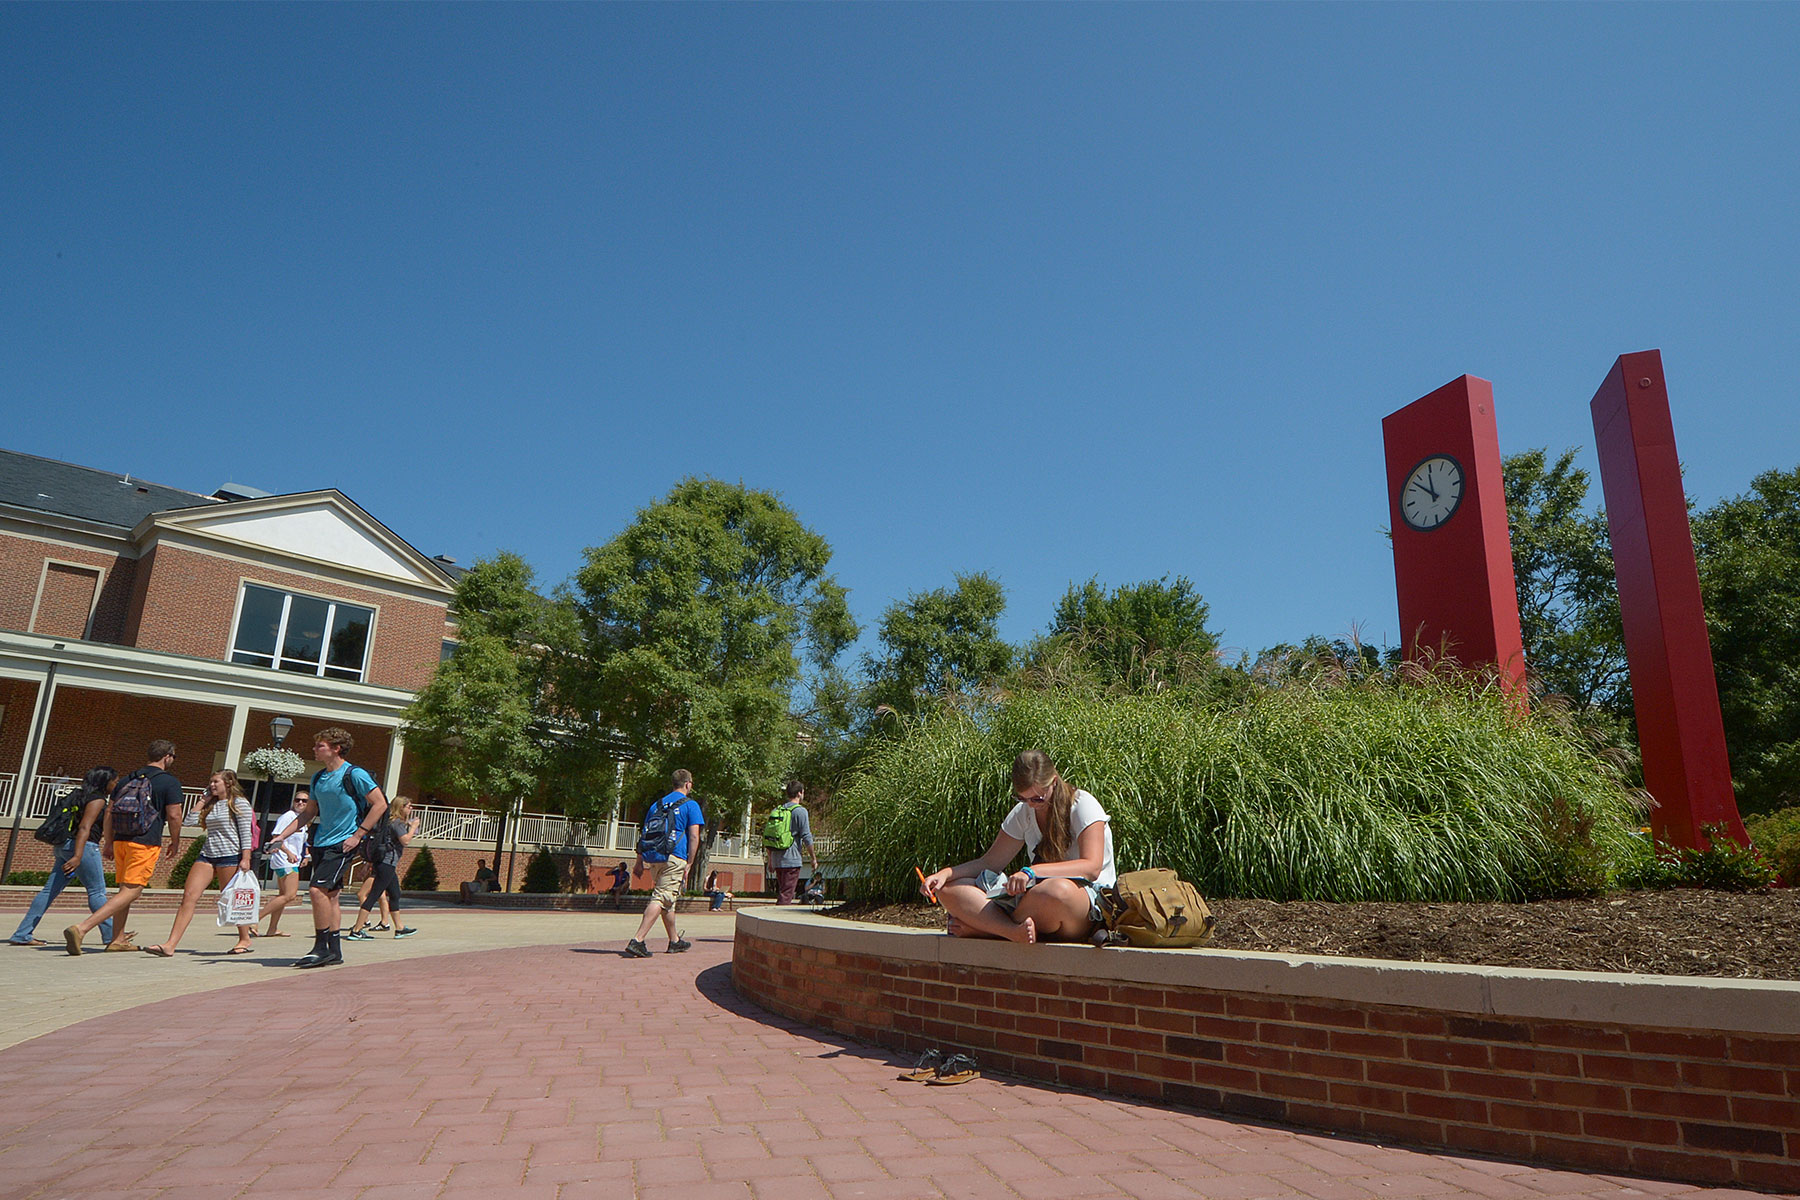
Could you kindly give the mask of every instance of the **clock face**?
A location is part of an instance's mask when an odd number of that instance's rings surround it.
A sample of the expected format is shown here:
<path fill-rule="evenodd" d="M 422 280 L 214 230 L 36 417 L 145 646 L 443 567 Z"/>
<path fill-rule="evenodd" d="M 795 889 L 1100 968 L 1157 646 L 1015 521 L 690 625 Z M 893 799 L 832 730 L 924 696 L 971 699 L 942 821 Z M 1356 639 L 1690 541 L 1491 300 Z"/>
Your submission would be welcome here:
<path fill-rule="evenodd" d="M 1465 489 L 1464 475 L 1459 463 L 1448 455 L 1434 455 L 1420 462 L 1408 475 L 1400 498 L 1401 514 L 1407 525 L 1416 530 L 1429 531 L 1442 525 L 1457 511 Z"/>

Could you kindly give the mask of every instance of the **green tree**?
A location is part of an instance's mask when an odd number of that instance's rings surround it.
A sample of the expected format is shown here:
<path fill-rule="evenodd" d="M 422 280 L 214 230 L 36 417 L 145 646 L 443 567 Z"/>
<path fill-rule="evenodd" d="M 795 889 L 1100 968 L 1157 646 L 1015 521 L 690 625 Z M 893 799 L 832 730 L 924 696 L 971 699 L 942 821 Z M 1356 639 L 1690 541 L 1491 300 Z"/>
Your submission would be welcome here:
<path fill-rule="evenodd" d="M 1750 491 L 1697 514 L 1693 525 L 1700 578 L 1729 750 L 1740 807 L 1745 813 L 1766 812 L 1800 803 L 1800 467 L 1790 471 L 1768 471 L 1754 478 Z"/>
<path fill-rule="evenodd" d="M 1543 448 L 1507 456 L 1502 466 L 1524 649 L 1528 668 L 1546 690 L 1568 696 L 1578 710 L 1601 709 L 1623 719 L 1631 715 L 1631 701 L 1609 534 L 1603 514 L 1586 511 L 1589 473 L 1573 465 L 1577 450 L 1567 449 L 1552 464 Z"/>
<path fill-rule="evenodd" d="M 771 795 L 797 754 L 798 738 L 790 707 L 807 665 L 823 676 L 858 632 L 841 588 L 827 572 L 831 548 L 773 494 L 713 480 L 690 479 L 638 514 L 632 525 L 603 545 L 587 550 L 585 564 L 564 596 L 575 623 L 575 652 L 562 657 L 555 686 L 566 753 L 594 760 L 621 738 L 646 760 L 643 772 L 661 795 L 670 769 L 687 767 L 708 814 L 709 837 L 735 824 L 756 798 Z"/>
<path fill-rule="evenodd" d="M 1081 585 L 1072 585 L 1058 603 L 1046 641 L 1037 648 L 1034 658 L 1066 651 L 1103 686 L 1112 690 L 1142 693 L 1186 687 L 1210 680 L 1217 672 L 1218 635 L 1206 627 L 1209 608 L 1188 578 L 1178 575 L 1173 582 L 1166 578 L 1121 586 L 1109 592 L 1092 579 Z"/>
<path fill-rule="evenodd" d="M 414 891 L 438 891 L 439 879 L 436 865 L 429 846 L 422 846 L 405 873 L 402 883 L 403 890 Z"/>
<path fill-rule="evenodd" d="M 931 700 L 984 687 L 1003 677 L 1015 658 L 1015 649 L 998 635 L 997 622 L 1006 607 L 1002 585 L 984 573 L 955 576 L 956 586 L 914 593 L 886 609 L 879 629 L 880 653 L 865 656 L 864 667 L 867 678 L 862 705 L 867 714 L 884 707 L 904 715 L 916 714 Z"/>
<path fill-rule="evenodd" d="M 556 609 L 533 591 L 533 572 L 519 555 L 503 553 L 477 563 L 458 583 L 453 607 L 458 623 L 457 647 L 405 711 L 405 734 L 422 786 L 501 808 L 520 796 L 536 796 L 554 740 L 546 707 L 551 694 L 545 686 L 552 655 L 545 642 L 557 625 Z"/>

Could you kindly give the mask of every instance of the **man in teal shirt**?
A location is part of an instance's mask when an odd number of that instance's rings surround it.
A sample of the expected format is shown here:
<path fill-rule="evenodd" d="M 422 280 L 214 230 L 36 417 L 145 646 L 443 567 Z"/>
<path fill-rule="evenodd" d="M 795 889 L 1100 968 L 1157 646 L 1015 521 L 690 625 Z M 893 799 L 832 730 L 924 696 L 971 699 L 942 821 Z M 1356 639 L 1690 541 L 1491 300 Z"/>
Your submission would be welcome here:
<path fill-rule="evenodd" d="M 346 762 L 345 757 L 353 747 L 353 736 L 343 728 L 332 727 L 315 734 L 313 755 L 324 767 L 312 777 L 310 798 L 296 808 L 297 828 L 302 828 L 317 815 L 319 825 L 313 836 L 313 863 L 309 893 L 315 930 L 315 942 L 311 951 L 292 965 L 303 969 L 341 963 L 339 893 L 359 845 L 381 822 L 389 802 L 369 773 Z"/>

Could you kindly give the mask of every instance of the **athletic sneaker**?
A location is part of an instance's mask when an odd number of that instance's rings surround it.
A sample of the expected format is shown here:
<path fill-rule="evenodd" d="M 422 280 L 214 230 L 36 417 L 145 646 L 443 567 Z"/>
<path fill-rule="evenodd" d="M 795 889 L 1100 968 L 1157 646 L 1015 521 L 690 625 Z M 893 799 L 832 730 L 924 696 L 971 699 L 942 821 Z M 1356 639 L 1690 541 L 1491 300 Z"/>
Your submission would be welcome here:
<path fill-rule="evenodd" d="M 674 953 L 683 952 L 691 948 L 692 943 L 686 939 L 684 931 L 677 934 L 677 939 L 671 942 L 667 949 L 667 953 Z"/>
<path fill-rule="evenodd" d="M 419 931 L 415 928 L 407 927 L 402 927 L 395 931 L 394 935 L 395 939 L 411 937 Z"/>
<path fill-rule="evenodd" d="M 378 931 L 387 931 L 391 928 L 390 924 L 386 922 L 383 922 L 372 926 L 373 930 Z"/>
<path fill-rule="evenodd" d="M 370 940 L 374 940 L 371 933 L 365 930 L 354 930 L 344 934 L 343 936 L 345 940 L 365 941 Z"/>
<path fill-rule="evenodd" d="M 624 954 L 628 957 L 641 958 L 650 957 L 651 953 L 643 941 L 635 939 L 629 939 Z"/>

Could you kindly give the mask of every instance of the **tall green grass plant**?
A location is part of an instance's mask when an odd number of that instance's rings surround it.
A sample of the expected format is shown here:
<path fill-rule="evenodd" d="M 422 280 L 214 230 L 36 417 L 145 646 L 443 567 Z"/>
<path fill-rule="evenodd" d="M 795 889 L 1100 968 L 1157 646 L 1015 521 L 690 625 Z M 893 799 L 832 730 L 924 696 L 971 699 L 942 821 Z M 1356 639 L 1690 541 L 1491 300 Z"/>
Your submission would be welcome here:
<path fill-rule="evenodd" d="M 1466 679 L 1416 678 L 1408 683 L 1375 677 L 1287 681 L 1257 688 L 1245 702 L 1211 705 L 1188 698 L 1022 693 L 989 707 L 938 710 L 873 747 L 837 804 L 838 822 L 871 896 L 897 899 L 916 892 L 915 864 L 929 870 L 974 858 L 986 849 L 1011 803 L 1010 764 L 1018 751 L 1046 749 L 1068 780 L 1098 797 L 1112 820 L 1119 869 L 1171 866 L 1207 894 L 1278 899 L 1381 900 L 1496 900 L 1593 893 L 1606 885 L 1612 865 L 1624 861 L 1640 810 L 1617 773 L 1554 711 L 1522 715 L 1499 688 Z"/>

